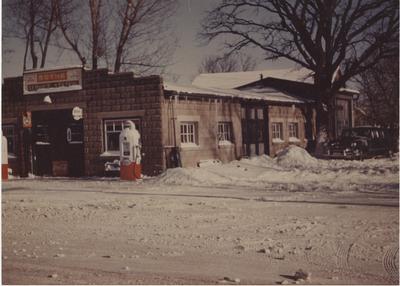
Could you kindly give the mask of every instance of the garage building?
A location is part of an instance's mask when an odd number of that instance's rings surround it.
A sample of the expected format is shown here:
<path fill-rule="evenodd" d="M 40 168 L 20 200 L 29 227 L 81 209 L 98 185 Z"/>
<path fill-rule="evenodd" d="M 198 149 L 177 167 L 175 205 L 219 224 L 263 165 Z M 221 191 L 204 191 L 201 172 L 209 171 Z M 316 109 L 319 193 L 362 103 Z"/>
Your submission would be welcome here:
<path fill-rule="evenodd" d="M 272 156 L 290 143 L 305 147 L 310 146 L 315 139 L 315 95 L 309 82 L 291 78 L 281 73 L 271 71 L 201 75 L 189 86 L 164 83 L 161 76 L 135 77 L 131 72 L 112 74 L 107 69 L 87 70 L 79 66 L 26 71 L 23 76 L 4 79 L 2 90 L 2 134 L 8 138 L 9 165 L 14 175 L 25 176 L 32 174 L 40 176 L 67 176 L 74 177 L 107 175 L 105 164 L 119 159 L 119 148 L 118 139 L 125 120 L 133 120 L 141 134 L 143 156 L 142 160 L 143 174 L 156 175 L 170 167 L 183 166 L 195 166 L 203 160 L 218 159 L 224 162 L 247 156 L 266 154 Z M 352 99 L 354 91 L 343 89 L 335 99 L 337 104 L 335 132 L 346 126 L 352 126 Z"/>

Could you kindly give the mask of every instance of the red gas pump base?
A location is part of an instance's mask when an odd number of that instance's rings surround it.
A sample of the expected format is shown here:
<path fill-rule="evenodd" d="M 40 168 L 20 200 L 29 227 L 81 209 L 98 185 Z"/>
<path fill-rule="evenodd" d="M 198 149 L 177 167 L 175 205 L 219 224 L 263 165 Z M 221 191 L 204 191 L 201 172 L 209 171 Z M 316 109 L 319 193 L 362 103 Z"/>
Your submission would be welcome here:
<path fill-rule="evenodd" d="M 2 164 L 2 179 L 3 181 L 8 180 L 8 164 Z"/>
<path fill-rule="evenodd" d="M 134 181 L 141 178 L 141 164 L 132 163 L 127 165 L 122 164 L 120 167 L 120 179 L 123 180 L 127 180 Z"/>

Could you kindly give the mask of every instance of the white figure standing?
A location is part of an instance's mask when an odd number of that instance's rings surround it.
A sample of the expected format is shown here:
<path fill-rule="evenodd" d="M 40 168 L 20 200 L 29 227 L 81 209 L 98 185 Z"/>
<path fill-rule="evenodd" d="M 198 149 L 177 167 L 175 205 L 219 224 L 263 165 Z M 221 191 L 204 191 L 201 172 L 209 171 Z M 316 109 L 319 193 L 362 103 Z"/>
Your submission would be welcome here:
<path fill-rule="evenodd" d="M 140 164 L 141 160 L 141 153 L 140 134 L 136 128 L 134 122 L 130 120 L 124 121 L 124 130 L 120 134 L 120 160 L 121 164 L 127 160 L 131 163 Z"/>

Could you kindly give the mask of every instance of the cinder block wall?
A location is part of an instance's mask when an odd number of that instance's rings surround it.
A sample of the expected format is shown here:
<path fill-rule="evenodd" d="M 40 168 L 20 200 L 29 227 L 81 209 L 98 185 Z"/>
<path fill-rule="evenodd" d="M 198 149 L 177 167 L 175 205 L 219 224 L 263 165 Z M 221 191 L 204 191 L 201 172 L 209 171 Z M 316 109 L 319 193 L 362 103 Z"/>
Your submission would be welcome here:
<path fill-rule="evenodd" d="M 196 166 L 200 160 L 209 159 L 218 159 L 224 162 L 231 161 L 241 157 L 242 143 L 242 135 L 240 114 L 241 110 L 240 103 L 236 103 L 229 100 L 220 100 L 216 101 L 213 99 L 185 99 L 185 96 L 180 96 L 178 101 L 171 97 L 165 100 L 162 108 L 163 120 L 163 142 L 166 147 L 165 156 L 168 161 L 168 146 L 172 147 L 175 144 L 180 147 L 180 122 L 185 121 L 194 121 L 198 122 L 198 147 L 184 147 L 180 149 L 182 164 L 185 167 Z M 234 145 L 226 146 L 219 146 L 217 140 L 217 127 L 218 121 L 225 121 L 232 122 L 233 140 Z M 174 132 L 174 120 L 175 122 L 175 135 Z"/>
<path fill-rule="evenodd" d="M 16 124 L 16 135 L 17 158 L 10 161 L 10 167 L 14 169 L 16 174 L 20 174 L 24 169 L 29 168 L 29 162 L 25 162 L 22 155 L 23 147 L 21 143 L 22 133 L 21 114 L 25 111 L 71 109 L 75 106 L 83 107 L 84 135 L 84 148 L 85 176 L 102 176 L 104 172 L 104 163 L 118 157 L 105 157 L 99 156 L 104 152 L 103 119 L 135 115 L 141 117 L 142 127 L 142 140 L 144 156 L 142 162 L 144 175 L 154 175 L 160 173 L 165 165 L 163 153 L 162 141 L 161 106 L 164 100 L 161 76 L 134 78 L 132 73 L 109 74 L 105 68 L 100 70 L 83 72 L 83 90 L 54 93 L 50 93 L 53 103 L 49 105 L 42 102 L 46 94 L 22 95 L 22 77 L 5 79 L 3 84 L 2 109 L 3 124 L 8 123 Z"/>

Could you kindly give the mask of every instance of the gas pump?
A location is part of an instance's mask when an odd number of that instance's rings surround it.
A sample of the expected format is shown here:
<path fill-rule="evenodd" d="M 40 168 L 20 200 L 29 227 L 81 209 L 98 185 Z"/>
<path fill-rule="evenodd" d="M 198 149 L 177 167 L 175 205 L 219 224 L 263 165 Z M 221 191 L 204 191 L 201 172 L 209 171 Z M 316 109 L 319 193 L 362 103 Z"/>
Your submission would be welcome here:
<path fill-rule="evenodd" d="M 135 180 L 141 178 L 141 154 L 140 133 L 136 130 L 135 125 L 132 121 L 129 120 L 124 122 L 124 130 L 120 134 L 119 140 L 120 144 L 120 179 L 125 180 Z"/>
<path fill-rule="evenodd" d="M 7 139 L 6 137 L 2 135 L 2 154 L 1 158 L 2 166 L 2 180 L 8 180 L 8 146 Z"/>

